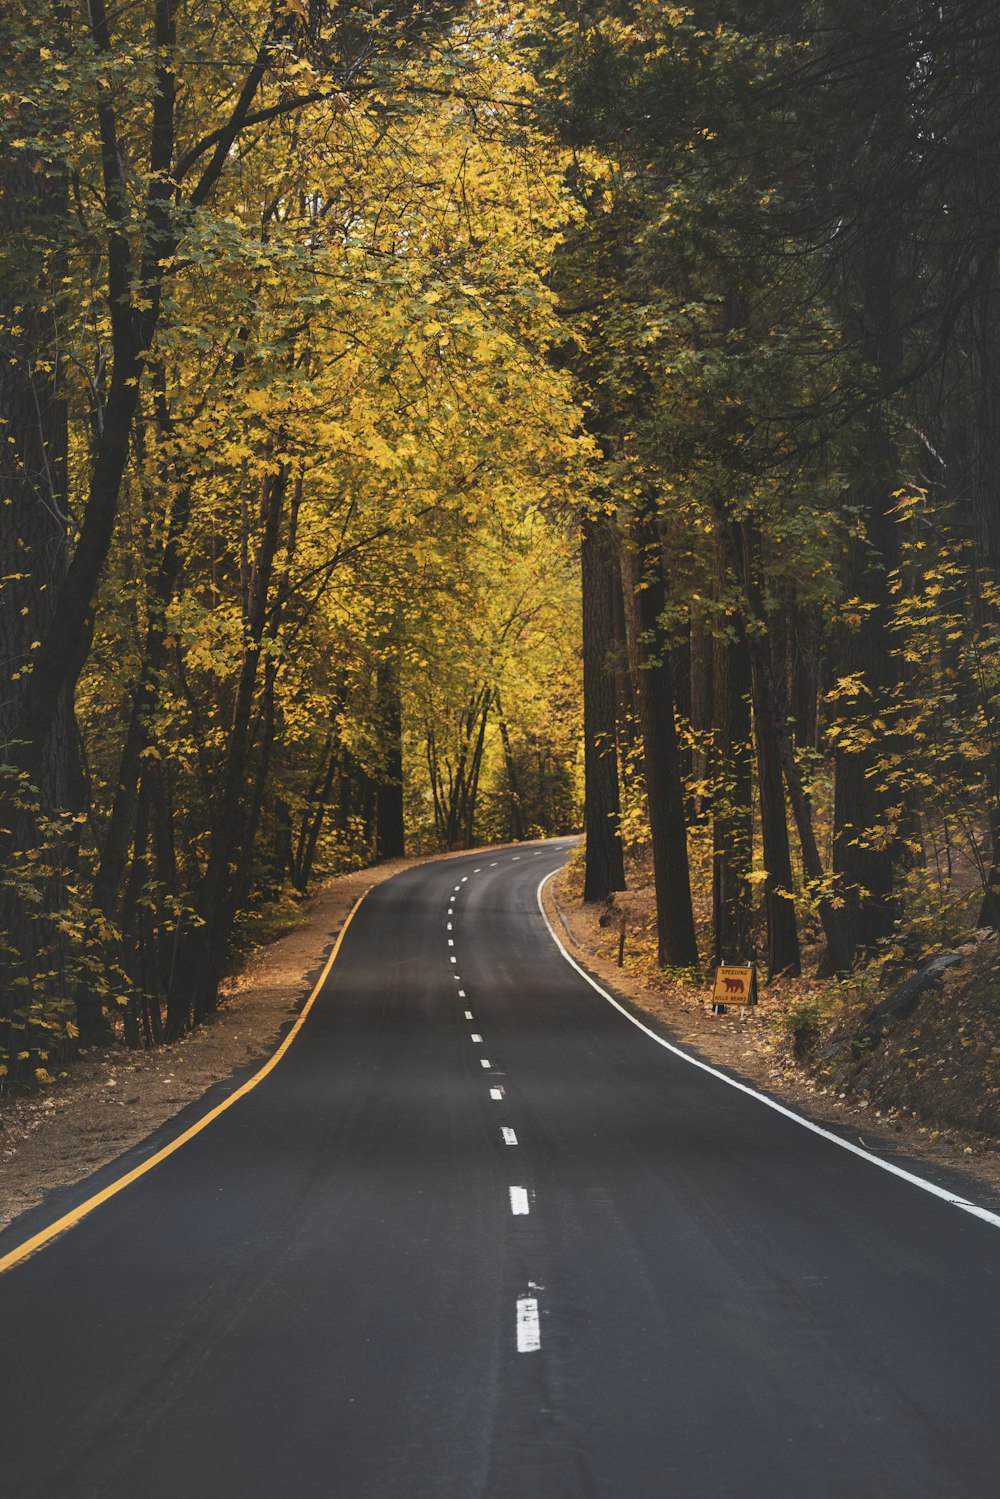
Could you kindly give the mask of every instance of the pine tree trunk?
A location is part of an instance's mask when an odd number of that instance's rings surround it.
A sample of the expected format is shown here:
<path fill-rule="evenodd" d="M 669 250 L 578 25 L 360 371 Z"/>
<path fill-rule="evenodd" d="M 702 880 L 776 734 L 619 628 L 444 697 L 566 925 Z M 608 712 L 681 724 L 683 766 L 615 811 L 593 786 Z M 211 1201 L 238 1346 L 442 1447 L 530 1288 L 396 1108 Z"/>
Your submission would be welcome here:
<path fill-rule="evenodd" d="M 974 105 L 971 124 L 971 222 L 975 233 L 971 276 L 975 287 L 971 311 L 971 426 L 972 442 L 971 483 L 977 575 L 974 593 L 978 629 L 988 651 L 993 648 L 1000 617 L 997 590 L 1000 586 L 1000 266 L 1000 191 L 996 163 L 996 143 L 1000 129 L 1000 35 L 983 20 L 969 49 L 969 72 L 974 81 Z M 994 693 L 984 704 L 988 730 L 987 773 L 991 859 L 978 923 L 1000 929 L 1000 706 Z"/>
<path fill-rule="evenodd" d="M 846 595 L 861 602 L 857 625 L 841 630 L 837 655 L 838 676 L 857 679 L 861 688 L 853 698 L 841 699 L 836 709 L 840 727 L 835 748 L 835 777 L 833 867 L 841 882 L 847 909 L 851 955 L 873 956 L 892 931 L 897 917 L 893 844 L 889 829 L 889 810 L 878 780 L 879 745 L 869 742 L 868 725 L 878 711 L 896 676 L 889 652 L 888 617 L 888 573 L 897 560 L 896 524 L 891 513 L 897 456 L 878 412 L 872 412 L 859 445 L 858 468 L 851 495 L 866 523 L 866 536 L 849 540 L 843 579 Z"/>
<path fill-rule="evenodd" d="M 671 659 L 663 635 L 661 622 L 667 601 L 660 539 L 654 522 L 644 521 L 635 524 L 633 534 L 634 552 L 630 554 L 631 591 L 636 618 L 636 676 L 643 743 L 656 898 L 658 959 L 661 966 L 698 970 L 700 963 L 693 913 L 679 750 L 677 739 Z"/>
<path fill-rule="evenodd" d="M 748 959 L 751 953 L 752 894 L 749 879 L 752 869 L 753 815 L 752 809 L 753 755 L 750 700 L 751 677 L 745 630 L 737 630 L 717 635 L 713 643 L 713 682 L 714 720 L 713 775 L 716 786 L 713 795 L 713 916 L 715 965 Z M 719 541 L 716 546 L 719 594 L 723 594 L 730 578 L 724 545 Z"/>
<path fill-rule="evenodd" d="M 586 517 L 582 526 L 583 690 L 585 801 L 585 856 L 584 901 L 606 901 L 613 892 L 625 888 L 622 842 L 619 829 L 620 803 L 616 741 L 615 616 L 615 565 L 608 521 Z"/>
<path fill-rule="evenodd" d="M 691 671 L 691 726 L 696 738 L 692 761 L 692 770 L 697 782 L 707 782 L 710 769 L 710 758 L 707 745 L 715 724 L 714 675 L 714 642 L 703 614 L 693 612 L 690 627 L 691 647 L 690 651 Z M 699 789 L 693 797 L 693 811 L 696 819 L 703 820 L 708 810 L 708 795 Z"/>
<path fill-rule="evenodd" d="M 741 522 L 744 585 L 754 621 L 754 648 L 750 649 L 752 709 L 756 750 L 764 869 L 766 873 L 764 888 L 768 938 L 767 976 L 798 975 L 802 968 L 793 895 L 793 882 L 785 802 L 777 711 L 771 686 L 773 675 L 769 634 L 758 635 L 764 616 L 760 575 L 760 537 L 752 520 Z"/>

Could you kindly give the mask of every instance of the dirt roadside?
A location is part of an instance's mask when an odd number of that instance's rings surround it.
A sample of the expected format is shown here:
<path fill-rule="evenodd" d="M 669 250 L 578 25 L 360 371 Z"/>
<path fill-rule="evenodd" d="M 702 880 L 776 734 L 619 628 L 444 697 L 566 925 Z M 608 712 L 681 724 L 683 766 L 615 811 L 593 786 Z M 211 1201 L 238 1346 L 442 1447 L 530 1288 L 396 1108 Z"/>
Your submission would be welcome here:
<path fill-rule="evenodd" d="M 754 1011 L 712 1015 L 703 991 L 678 985 L 657 990 L 616 964 L 617 932 L 600 925 L 598 908 L 583 905 L 572 888 L 574 876 L 569 865 L 544 887 L 543 901 L 549 921 L 567 950 L 596 980 L 657 1023 L 673 1041 L 705 1060 L 732 1072 L 777 1099 L 821 1122 L 834 1126 L 876 1154 L 900 1154 L 965 1179 L 970 1197 L 1000 1197 L 1000 1142 L 955 1129 L 935 1129 L 905 1116 L 884 1120 L 867 1104 L 822 1086 L 778 1048 L 769 1015 L 766 990 Z"/>

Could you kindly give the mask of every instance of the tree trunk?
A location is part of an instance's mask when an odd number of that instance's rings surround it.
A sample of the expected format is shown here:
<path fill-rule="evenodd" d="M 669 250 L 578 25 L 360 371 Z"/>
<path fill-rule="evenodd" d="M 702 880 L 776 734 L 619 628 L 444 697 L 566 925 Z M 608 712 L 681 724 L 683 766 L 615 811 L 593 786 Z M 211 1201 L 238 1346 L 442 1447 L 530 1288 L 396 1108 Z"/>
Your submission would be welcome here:
<path fill-rule="evenodd" d="M 514 841 L 522 841 L 525 835 L 522 795 L 507 722 L 502 709 L 499 691 L 495 698 L 506 775 L 511 836 Z"/>
<path fill-rule="evenodd" d="M 703 784 L 708 781 L 710 757 L 707 746 L 715 724 L 714 670 L 715 644 L 703 614 L 693 612 L 690 626 L 691 698 L 691 727 L 695 737 L 692 761 L 692 770 L 696 781 Z M 706 790 L 698 788 L 693 795 L 693 812 L 696 819 L 703 820 L 708 810 L 708 796 Z"/>
<path fill-rule="evenodd" d="M 971 310 L 971 486 L 977 575 L 974 588 L 976 623 L 987 650 L 993 649 L 1000 615 L 1000 431 L 1000 267 L 1000 188 L 996 167 L 996 143 L 1000 134 L 1000 35 L 982 21 L 970 46 L 969 72 L 974 81 L 974 105 L 970 146 L 972 210 L 968 217 L 974 231 L 971 276 L 975 288 Z M 988 732 L 987 779 L 989 790 L 990 865 L 978 923 L 1000 929 L 1000 716 L 995 692 L 983 702 Z"/>
<path fill-rule="evenodd" d="M 897 917 L 893 845 L 887 802 L 878 780 L 878 760 L 886 745 L 872 740 L 869 727 L 896 675 L 889 651 L 888 618 L 888 573 L 896 561 L 897 539 L 892 510 L 897 458 L 879 412 L 871 412 L 860 447 L 859 469 L 851 491 L 867 526 L 865 538 L 850 538 L 845 559 L 845 593 L 861 603 L 857 624 L 841 629 L 837 661 L 840 676 L 858 681 L 858 692 L 839 700 L 836 711 L 833 867 L 840 879 L 847 907 L 851 955 L 873 956 L 892 931 Z"/>
<path fill-rule="evenodd" d="M 69 839 L 49 848 L 48 862 L 56 871 L 41 882 L 21 864 L 21 854 L 39 847 L 41 820 L 63 811 L 81 812 L 86 794 L 79 767 L 71 691 L 61 690 L 35 756 L 24 760 L 23 713 L 41 642 L 51 626 L 68 570 L 70 525 L 66 510 L 67 412 L 62 394 L 63 372 L 53 328 L 62 293 L 59 281 L 65 269 L 62 254 L 42 252 L 52 220 L 59 231 L 66 208 L 66 182 L 63 167 L 48 163 L 39 171 L 32 154 L 8 147 L 0 161 L 0 240 L 6 251 L 0 270 L 0 559 L 0 657 L 4 678 L 0 694 L 0 844 L 8 877 L 0 880 L 0 1020 L 10 1014 L 19 991 L 15 978 L 28 985 L 35 999 L 64 995 L 66 942 L 51 915 L 65 904 L 66 884 L 63 871 L 73 856 Z M 100 1003 L 83 1004 L 77 1020 L 85 1039 L 102 1039 L 105 1029 Z M 19 889 L 18 870 L 26 883 Z"/>
<path fill-rule="evenodd" d="M 752 803 L 753 753 L 750 700 L 751 672 L 745 631 L 737 629 L 718 634 L 713 643 L 714 744 L 713 749 L 713 916 L 715 965 L 749 959 L 751 952 L 752 894 L 749 879 L 752 869 L 753 821 Z M 716 545 L 719 597 L 723 597 L 732 580 L 722 539 Z"/>
<path fill-rule="evenodd" d="M 646 520 L 635 522 L 629 563 L 632 603 L 636 617 L 636 675 L 643 742 L 657 912 L 658 961 L 662 966 L 697 970 L 700 965 L 692 904 L 683 795 L 674 709 L 674 694 L 670 653 L 663 638 L 661 621 L 667 601 L 660 539 L 654 522 Z"/>
<path fill-rule="evenodd" d="M 405 846 L 402 725 L 402 709 L 398 658 L 394 655 L 379 662 L 377 673 L 377 692 L 381 718 L 384 765 L 377 789 L 376 830 L 376 857 L 380 860 L 404 857 Z"/>
<path fill-rule="evenodd" d="M 463 822 L 464 826 L 463 847 L 472 847 L 474 822 L 487 725 L 493 701 L 492 691 L 488 688 L 484 688 L 482 696 L 478 730 L 472 757 L 465 811 Z"/>
<path fill-rule="evenodd" d="M 246 624 L 246 645 L 235 696 L 221 791 L 212 810 L 212 829 L 207 866 L 199 888 L 197 908 L 201 925 L 187 927 L 183 937 L 183 955 L 178 961 L 168 1005 L 168 1035 L 172 1038 L 181 1032 L 192 1017 L 197 1023 L 213 1006 L 219 974 L 216 958 L 232 885 L 231 860 L 246 830 L 241 805 L 251 747 L 252 710 L 267 614 L 267 601 L 278 544 L 281 516 L 290 471 L 284 463 L 262 479 L 260 505 L 262 534 L 253 570 Z"/>
<path fill-rule="evenodd" d="M 583 690 L 585 798 L 585 858 L 584 901 L 606 901 L 613 891 L 625 889 L 622 842 L 619 829 L 620 803 L 616 741 L 616 719 L 614 562 L 609 523 L 604 519 L 585 518 L 582 525 Z"/>
<path fill-rule="evenodd" d="M 778 716 L 771 686 L 773 675 L 769 638 L 765 633 L 750 651 L 752 707 L 756 747 L 764 867 L 766 875 L 764 887 L 768 937 L 767 977 L 800 974 L 801 961 L 793 896 L 793 882 L 784 794 Z M 763 608 L 760 575 L 760 541 L 754 522 L 747 520 L 741 523 L 744 584 L 755 622 L 751 627 L 754 636 L 762 628 Z"/>

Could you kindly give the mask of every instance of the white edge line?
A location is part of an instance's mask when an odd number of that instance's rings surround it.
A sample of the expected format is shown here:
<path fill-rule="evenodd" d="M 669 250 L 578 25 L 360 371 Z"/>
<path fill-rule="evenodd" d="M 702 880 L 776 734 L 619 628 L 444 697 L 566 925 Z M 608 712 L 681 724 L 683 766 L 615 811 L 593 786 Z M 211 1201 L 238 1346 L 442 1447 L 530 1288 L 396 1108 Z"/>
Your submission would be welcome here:
<path fill-rule="evenodd" d="M 955 1194 L 844 1139 L 764 1094 L 692 1056 L 660 1036 L 633 1015 L 598 983 L 568 952 L 550 923 L 542 901 L 542 889 L 559 870 L 552 870 L 541 879 L 536 892 L 538 906 L 550 936 L 563 957 L 589 985 L 628 1020 L 656 1043 L 682 1060 L 740 1092 L 752 1098 L 804 1128 L 850 1153 L 968 1213 L 1000 1229 L 1000 1215 Z"/>

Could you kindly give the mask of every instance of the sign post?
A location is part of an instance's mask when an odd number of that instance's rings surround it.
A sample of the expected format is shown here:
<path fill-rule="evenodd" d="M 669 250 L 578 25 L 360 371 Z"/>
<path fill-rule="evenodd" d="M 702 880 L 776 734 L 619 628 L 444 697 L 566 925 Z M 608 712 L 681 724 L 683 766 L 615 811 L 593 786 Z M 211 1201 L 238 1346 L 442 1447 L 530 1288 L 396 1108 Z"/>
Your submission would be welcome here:
<path fill-rule="evenodd" d="M 717 968 L 713 994 L 713 1013 L 722 1013 L 727 1005 L 752 1006 L 757 1002 L 757 992 L 755 967 L 752 963 L 744 966 L 726 965 Z"/>

